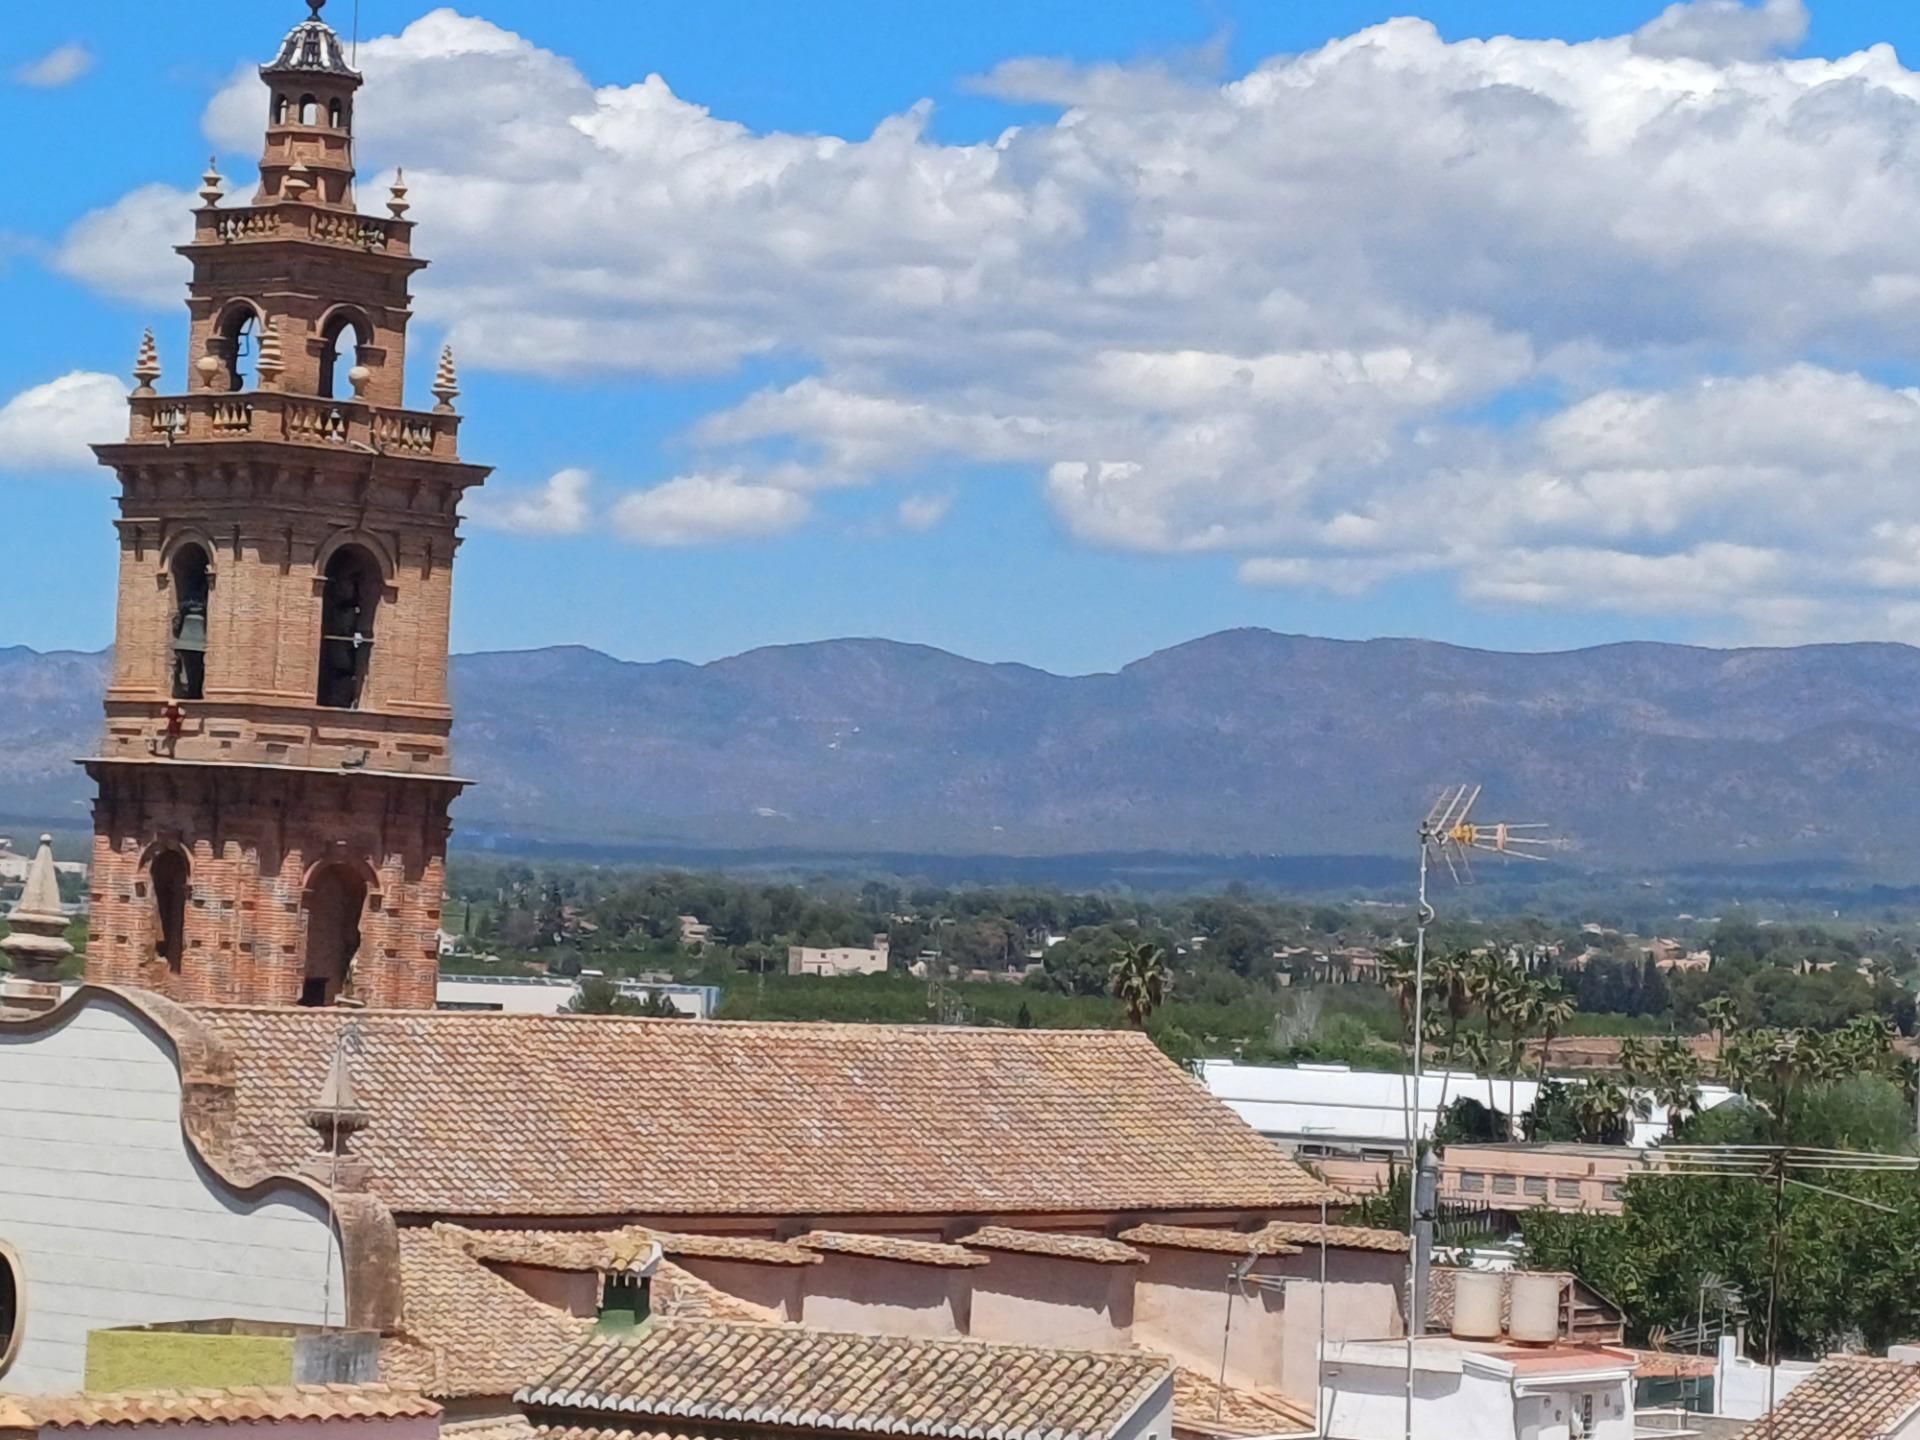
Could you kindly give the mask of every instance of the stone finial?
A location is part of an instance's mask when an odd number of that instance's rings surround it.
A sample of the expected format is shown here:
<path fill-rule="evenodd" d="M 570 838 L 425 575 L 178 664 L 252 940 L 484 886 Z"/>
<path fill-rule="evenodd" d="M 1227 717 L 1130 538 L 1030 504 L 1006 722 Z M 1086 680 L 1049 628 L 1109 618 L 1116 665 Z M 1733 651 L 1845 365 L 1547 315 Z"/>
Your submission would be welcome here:
<path fill-rule="evenodd" d="M 262 328 L 256 363 L 262 389 L 275 389 L 285 368 L 284 356 L 280 335 L 280 317 L 275 316 L 266 321 Z"/>
<path fill-rule="evenodd" d="M 356 400 L 365 400 L 373 371 L 364 364 L 357 364 L 347 371 L 347 378 Z"/>
<path fill-rule="evenodd" d="M 154 383 L 162 373 L 153 332 L 148 328 L 144 333 L 132 373 L 137 383 L 134 395 L 150 396 L 156 393 Z"/>
<path fill-rule="evenodd" d="M 217 171 L 217 157 L 210 157 L 208 167 L 202 178 L 202 187 L 199 193 L 207 208 L 216 208 L 223 197 L 224 179 Z"/>
<path fill-rule="evenodd" d="M 223 372 L 225 368 L 221 360 L 216 355 L 208 354 L 201 357 L 195 364 L 195 371 L 199 375 L 203 389 L 211 390 L 216 388 L 216 380 Z"/>
<path fill-rule="evenodd" d="M 389 211 L 395 220 L 402 220 L 411 207 L 407 197 L 409 189 L 404 182 L 404 169 L 397 169 L 395 179 L 390 191 L 390 197 L 387 203 Z"/>
<path fill-rule="evenodd" d="M 304 163 L 296 161 L 287 171 L 283 185 L 283 191 L 289 199 L 297 202 L 303 199 L 307 192 L 313 188 L 310 173 Z"/>
<path fill-rule="evenodd" d="M 437 412 L 451 412 L 454 408 L 452 402 L 460 393 L 452 346 L 447 344 L 442 351 L 431 392 L 439 402 L 435 407 Z"/>
<path fill-rule="evenodd" d="M 0 1002 L 18 1008 L 48 1009 L 59 1002 L 59 967 L 74 951 L 64 936 L 69 923 L 61 905 L 50 835 L 42 835 L 20 898 L 8 917 L 9 934 L 0 941 L 0 952 L 5 954 L 14 973 L 4 986 L 0 986 Z"/>
<path fill-rule="evenodd" d="M 365 1189 L 371 1173 L 365 1161 L 349 1153 L 351 1138 L 368 1127 L 373 1117 L 356 1096 L 344 1047 L 335 1052 L 319 1094 L 303 1115 L 306 1125 L 316 1133 L 319 1149 L 300 1166 L 303 1174 L 342 1190 Z"/>

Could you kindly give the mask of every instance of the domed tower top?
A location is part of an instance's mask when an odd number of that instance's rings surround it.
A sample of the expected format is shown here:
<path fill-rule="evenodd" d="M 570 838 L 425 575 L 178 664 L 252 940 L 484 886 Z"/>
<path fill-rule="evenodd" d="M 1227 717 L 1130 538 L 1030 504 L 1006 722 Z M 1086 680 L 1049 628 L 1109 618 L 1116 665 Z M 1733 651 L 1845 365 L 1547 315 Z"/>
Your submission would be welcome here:
<path fill-rule="evenodd" d="M 348 63 L 338 36 L 319 16 L 327 0 L 307 0 L 311 14 L 289 32 L 277 56 L 261 69 L 263 76 L 270 78 L 276 75 L 310 73 L 321 73 L 358 77 Z"/>
<path fill-rule="evenodd" d="M 363 79 L 352 67 L 339 37 L 319 16 L 326 0 L 306 0 L 311 14 L 288 33 L 275 57 L 259 69 L 270 94 L 270 113 L 256 205 L 291 200 L 336 209 L 353 210 L 353 101 Z"/>

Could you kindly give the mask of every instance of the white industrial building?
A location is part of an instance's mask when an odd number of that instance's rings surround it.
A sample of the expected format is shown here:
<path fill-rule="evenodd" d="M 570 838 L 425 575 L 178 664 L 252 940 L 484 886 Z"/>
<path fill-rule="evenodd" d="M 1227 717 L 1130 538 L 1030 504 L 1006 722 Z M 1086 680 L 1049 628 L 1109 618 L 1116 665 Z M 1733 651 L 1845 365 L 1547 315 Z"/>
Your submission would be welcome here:
<path fill-rule="evenodd" d="M 1202 1072 L 1208 1089 L 1256 1129 L 1293 1153 L 1309 1157 L 1345 1153 L 1383 1160 L 1405 1155 L 1410 1147 L 1409 1104 L 1415 1099 L 1410 1079 L 1404 1074 L 1355 1070 L 1344 1064 L 1303 1064 L 1289 1067 L 1244 1065 L 1229 1061 L 1206 1061 Z M 1422 1074 L 1412 1128 L 1422 1140 L 1431 1137 L 1439 1109 L 1464 1095 L 1517 1118 L 1533 1107 L 1540 1087 L 1534 1079 L 1478 1076 L 1467 1072 L 1434 1070 Z M 1667 1132 L 1667 1110 L 1654 1102 L 1647 1119 L 1635 1122 L 1631 1146 L 1654 1146 Z M 1701 1108 L 1712 1108 L 1733 1097 L 1724 1086 L 1705 1085 L 1700 1088 Z"/>

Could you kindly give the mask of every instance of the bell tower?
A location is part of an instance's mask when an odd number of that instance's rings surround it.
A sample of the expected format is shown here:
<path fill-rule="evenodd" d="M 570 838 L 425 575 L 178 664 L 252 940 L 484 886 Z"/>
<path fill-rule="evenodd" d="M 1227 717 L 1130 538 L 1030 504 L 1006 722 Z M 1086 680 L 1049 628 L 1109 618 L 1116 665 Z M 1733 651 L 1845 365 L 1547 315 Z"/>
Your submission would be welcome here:
<path fill-rule="evenodd" d="M 306 0 L 311 11 L 260 71 L 268 96 L 259 188 L 248 205 L 226 205 L 222 178 L 209 167 L 189 244 L 190 357 L 179 389 L 161 390 L 159 353 L 149 332 L 138 353 L 128 439 L 94 448 L 120 480 L 118 630 L 102 746 L 83 763 L 97 785 L 88 979 L 150 988 L 184 1001 L 432 1008 L 451 803 L 463 787 L 449 763 L 448 631 L 459 496 L 489 473 L 458 459 L 457 381 L 450 352 L 437 365 L 432 410 L 405 409 L 404 369 L 414 258 L 405 186 L 395 182 L 384 218 L 359 214 L 354 199 L 353 106 L 362 81 L 320 13 L 326 0 Z"/>

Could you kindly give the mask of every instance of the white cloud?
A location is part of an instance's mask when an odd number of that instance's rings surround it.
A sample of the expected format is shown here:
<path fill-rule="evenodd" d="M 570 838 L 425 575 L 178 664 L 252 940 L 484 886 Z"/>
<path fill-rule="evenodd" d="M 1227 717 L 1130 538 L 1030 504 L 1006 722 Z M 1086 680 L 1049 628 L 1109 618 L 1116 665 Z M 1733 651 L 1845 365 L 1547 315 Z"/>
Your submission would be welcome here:
<path fill-rule="evenodd" d="M 942 523 L 951 510 L 954 497 L 950 494 L 920 494 L 907 496 L 899 504 L 897 510 L 898 523 L 904 529 L 917 532 L 930 531 Z"/>
<path fill-rule="evenodd" d="M 617 531 L 632 542 L 656 546 L 681 546 L 765 538 L 795 528 L 807 519 L 811 506 L 804 496 L 782 488 L 747 481 L 736 475 L 691 474 L 624 497 L 613 508 L 610 516 Z"/>
<path fill-rule="evenodd" d="M 137 188 L 113 204 L 87 214 L 69 228 L 55 256 L 55 265 L 64 273 L 114 295 L 147 304 L 177 303 L 183 299 L 189 272 L 186 262 L 172 248 L 193 239 L 192 211 L 199 201 L 187 192 L 159 183 Z"/>
<path fill-rule="evenodd" d="M 13 73 L 17 83 L 36 88 L 60 88 L 75 82 L 91 70 L 95 61 L 92 52 L 83 44 L 69 43 L 58 47 L 41 57 L 18 67 Z"/>
<path fill-rule="evenodd" d="M 126 436 L 128 385 L 110 374 L 74 372 L 21 392 L 0 407 L 0 470 L 78 469 L 92 467 L 96 462 L 88 446 Z"/>
<path fill-rule="evenodd" d="M 536 535 L 566 535 L 579 533 L 587 528 L 591 514 L 589 496 L 592 476 L 584 469 L 570 468 L 557 472 L 535 490 L 507 491 L 492 486 L 467 494 L 463 512 L 472 523 L 485 527 Z"/>
<path fill-rule="evenodd" d="M 1715 62 L 1760 60 L 1792 49 L 1804 39 L 1810 21 L 1804 0 L 1760 0 L 1754 5 L 1741 0 L 1680 0 L 1634 34 L 1634 46 L 1641 53 L 1664 57 L 1688 57 Z"/>
<path fill-rule="evenodd" d="M 799 374 L 689 426 L 689 475 L 615 505 L 622 531 L 661 544 L 777 531 L 802 522 L 825 487 L 886 483 L 911 498 L 971 464 L 1026 472 L 1079 544 L 1233 558 L 1246 582 L 1358 591 L 1417 570 L 1448 576 L 1474 604 L 1608 607 L 1616 589 L 1752 632 L 1890 624 L 1920 597 L 1920 521 L 1911 393 L 1872 378 L 1905 374 L 1920 316 L 1920 79 L 1885 45 L 1837 58 L 1783 59 L 1806 31 L 1798 0 L 1692 0 L 1630 35 L 1573 44 L 1501 38 L 1447 42 L 1426 22 L 1396 19 L 1221 83 L 1190 67 L 1007 62 L 978 86 L 1064 111 L 977 145 L 937 143 L 920 105 L 857 138 L 757 132 L 679 96 L 658 75 L 595 88 L 574 63 L 484 21 L 442 10 L 364 45 L 358 143 L 369 197 L 404 162 L 433 270 L 420 288 L 420 308 L 474 367 L 569 375 L 729 373 L 764 355 Z M 185 227 L 188 197 L 144 190 L 74 227 L 61 263 L 115 293 L 177 296 L 177 272 L 145 269 Z M 228 151 L 256 151 L 264 107 L 256 77 L 241 74 L 207 111 L 207 130 Z"/>

